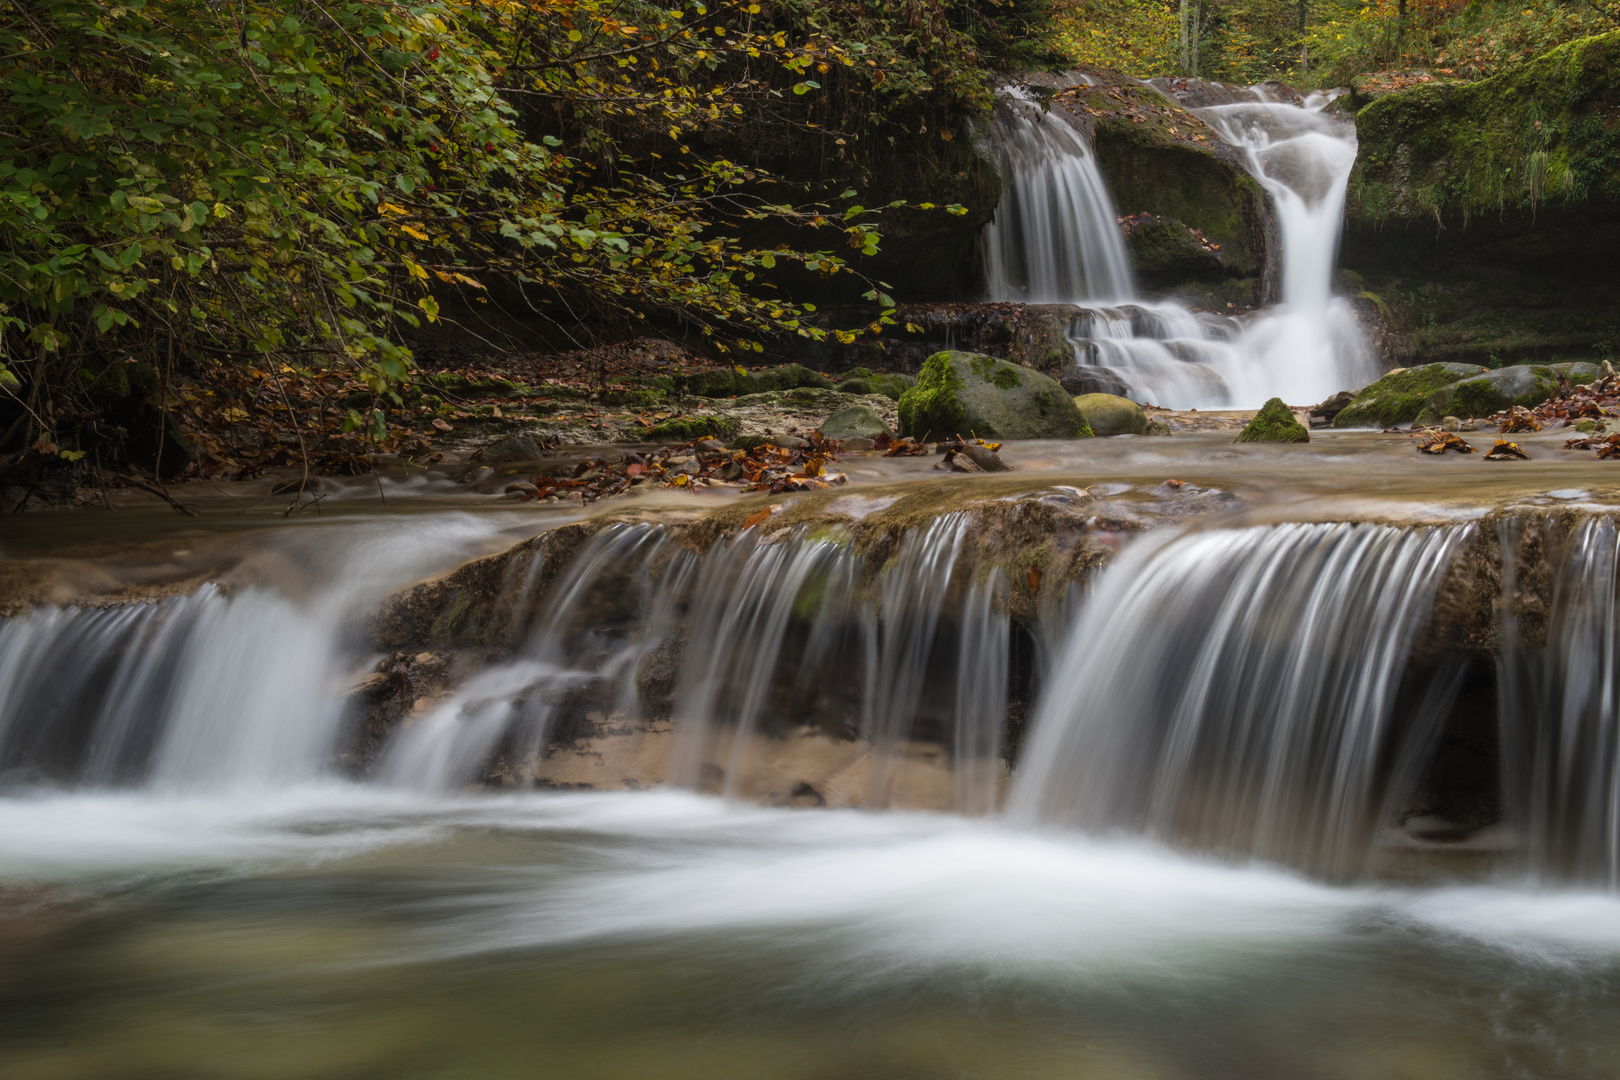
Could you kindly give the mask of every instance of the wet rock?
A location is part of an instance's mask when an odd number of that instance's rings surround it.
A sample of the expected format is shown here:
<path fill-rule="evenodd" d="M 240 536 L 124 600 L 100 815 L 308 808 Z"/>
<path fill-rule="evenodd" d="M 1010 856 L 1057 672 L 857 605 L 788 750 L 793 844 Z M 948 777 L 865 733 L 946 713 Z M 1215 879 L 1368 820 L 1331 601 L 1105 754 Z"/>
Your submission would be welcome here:
<path fill-rule="evenodd" d="M 874 409 L 864 405 L 852 405 L 834 412 L 818 429 L 825 437 L 841 440 L 860 438 L 872 440 L 883 434 L 893 435 L 884 420 Z"/>
<path fill-rule="evenodd" d="M 874 439 L 861 437 L 854 437 L 843 440 L 844 449 L 852 451 L 863 451 L 872 449 L 875 445 Z"/>
<path fill-rule="evenodd" d="M 1338 415 L 1355 400 L 1356 395 L 1354 391 L 1345 390 L 1334 394 L 1310 410 L 1308 415 L 1309 426 L 1313 428 L 1331 426 Z"/>
<path fill-rule="evenodd" d="M 1034 370 L 977 354 L 949 351 L 935 354 L 925 363 L 917 385 L 903 394 L 898 407 L 902 433 L 918 438 L 941 439 L 950 436 L 1020 439 L 1081 437 L 1086 426 L 1074 401 L 1057 381 Z"/>
<path fill-rule="evenodd" d="M 1142 406 L 1127 398 L 1112 394 L 1094 393 L 1080 396 L 1074 399 L 1077 408 L 1093 435 L 1100 437 L 1129 434 L 1134 435 L 1144 435 L 1148 428 L 1148 419 Z"/>
<path fill-rule="evenodd" d="M 1065 391 L 1075 397 L 1091 394 L 1124 395 L 1129 387 L 1108 368 L 1086 366 L 1076 371 L 1071 371 L 1060 376 L 1058 381 Z"/>
<path fill-rule="evenodd" d="M 966 442 L 957 446 L 957 452 L 966 457 L 983 472 L 1010 472 L 1011 468 L 1000 456 L 998 452 L 986 446 L 971 442 Z"/>
<path fill-rule="evenodd" d="M 482 482 L 494 476 L 495 470 L 487 465 L 469 471 L 456 479 L 458 483 L 471 485 Z"/>
<path fill-rule="evenodd" d="M 1279 398 L 1273 398 L 1268 400 L 1238 436 L 1238 442 L 1302 443 L 1309 441 L 1309 432 L 1297 419 L 1285 403 Z"/>
<path fill-rule="evenodd" d="M 1468 375 L 1477 375 L 1481 372 L 1477 366 L 1457 363 L 1438 363 L 1414 368 L 1393 370 L 1358 392 L 1352 402 L 1341 409 L 1334 418 L 1333 427 L 1340 429 L 1362 427 L 1385 429 L 1413 422 L 1422 412 L 1431 393 Z"/>
<path fill-rule="evenodd" d="M 505 494 L 516 494 L 520 495 L 529 494 L 537 494 L 539 489 L 534 484 L 527 482 L 517 482 L 506 485 L 502 492 Z"/>
<path fill-rule="evenodd" d="M 1461 430 L 1461 420 L 1455 416 L 1444 416 L 1441 422 L 1441 429 L 1446 432 L 1457 432 Z"/>
<path fill-rule="evenodd" d="M 491 465 L 522 461 L 537 460 L 543 456 L 543 452 L 536 440 L 529 436 L 519 434 L 508 436 L 486 446 L 479 453 L 480 460 Z"/>
<path fill-rule="evenodd" d="M 1429 394 L 1414 422 L 1432 424 L 1445 414 L 1475 418 L 1489 416 L 1515 405 L 1528 408 L 1540 404 L 1570 386 L 1593 381 L 1602 374 L 1598 366 L 1588 363 L 1562 363 L 1549 365 L 1518 365 L 1482 372 L 1439 388 Z"/>

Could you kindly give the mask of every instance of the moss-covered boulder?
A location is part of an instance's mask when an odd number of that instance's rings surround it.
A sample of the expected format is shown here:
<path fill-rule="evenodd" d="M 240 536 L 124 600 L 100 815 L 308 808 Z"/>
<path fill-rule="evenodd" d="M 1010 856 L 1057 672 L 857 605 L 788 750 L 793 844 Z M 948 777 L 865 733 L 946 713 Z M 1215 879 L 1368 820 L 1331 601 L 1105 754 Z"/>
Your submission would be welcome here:
<path fill-rule="evenodd" d="M 1285 403 L 1279 398 L 1274 397 L 1266 402 L 1240 433 L 1237 442 L 1299 443 L 1309 442 L 1309 432 L 1297 419 Z"/>
<path fill-rule="evenodd" d="M 802 388 L 829 389 L 834 385 L 827 377 L 796 363 L 788 363 L 775 367 L 749 372 L 730 367 L 695 372 L 685 377 L 685 392 L 694 396 L 710 398 L 721 398 L 776 391 L 784 391 Z"/>
<path fill-rule="evenodd" d="M 932 355 L 923 366 L 916 385 L 901 395 L 898 405 L 902 433 L 919 438 L 940 439 L 955 435 L 1010 439 L 1075 438 L 1085 434 L 1085 422 L 1073 400 L 1056 381 L 1036 371 L 987 356 L 949 350 Z"/>
<path fill-rule="evenodd" d="M 1491 371 L 1444 386 L 1431 393 L 1415 423 L 1434 424 L 1449 414 L 1462 418 L 1485 417 L 1514 406 L 1534 407 L 1551 397 L 1564 382 L 1577 385 L 1593 381 L 1600 375 L 1600 368 L 1590 363 L 1561 363 L 1550 365 L 1518 365 Z"/>
<path fill-rule="evenodd" d="M 845 407 L 831 414 L 817 429 L 826 437 L 839 440 L 856 438 L 875 439 L 884 434 L 892 434 L 883 418 L 875 409 L 862 403 Z"/>
<path fill-rule="evenodd" d="M 1141 405 L 1125 397 L 1106 393 L 1089 393 L 1075 397 L 1074 401 L 1091 433 L 1096 436 L 1144 435 L 1148 428 L 1148 418 Z"/>
<path fill-rule="evenodd" d="M 1620 31 L 1568 43 L 1528 63 L 1510 66 L 1495 76 L 1473 83 L 1434 81 L 1374 99 L 1356 114 L 1359 150 L 1347 195 L 1347 252 L 1353 264 L 1366 257 L 1366 248 L 1382 249 L 1389 259 L 1431 256 L 1447 262 L 1488 253 L 1496 263 L 1543 264 L 1558 269 L 1570 259 L 1610 261 L 1620 217 Z"/>
<path fill-rule="evenodd" d="M 846 393 L 861 395 L 881 394 L 897 401 L 904 392 L 916 383 L 916 378 L 901 374 L 874 372 L 866 368 L 856 368 L 846 373 L 837 385 L 837 389 Z"/>
<path fill-rule="evenodd" d="M 645 433 L 644 440 L 655 442 L 685 442 L 708 437 L 724 439 L 735 436 L 741 424 L 729 416 L 699 416 L 670 419 L 657 424 Z"/>
<path fill-rule="evenodd" d="M 1361 390 L 1352 402 L 1335 416 L 1333 426 L 1337 428 L 1371 427 L 1383 429 L 1413 422 L 1423 411 L 1431 393 L 1468 375 L 1477 375 L 1480 369 L 1476 366 L 1451 363 L 1437 363 L 1424 366 L 1390 372 Z"/>

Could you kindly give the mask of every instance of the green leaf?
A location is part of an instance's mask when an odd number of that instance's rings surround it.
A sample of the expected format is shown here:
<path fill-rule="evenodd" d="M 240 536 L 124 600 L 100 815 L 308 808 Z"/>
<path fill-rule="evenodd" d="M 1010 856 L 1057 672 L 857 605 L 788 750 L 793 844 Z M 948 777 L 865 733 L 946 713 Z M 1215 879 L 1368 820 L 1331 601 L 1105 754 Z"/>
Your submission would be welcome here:
<path fill-rule="evenodd" d="M 436 322 L 440 309 L 436 300 L 431 296 L 423 296 L 417 303 L 418 308 L 423 312 L 430 322 Z"/>

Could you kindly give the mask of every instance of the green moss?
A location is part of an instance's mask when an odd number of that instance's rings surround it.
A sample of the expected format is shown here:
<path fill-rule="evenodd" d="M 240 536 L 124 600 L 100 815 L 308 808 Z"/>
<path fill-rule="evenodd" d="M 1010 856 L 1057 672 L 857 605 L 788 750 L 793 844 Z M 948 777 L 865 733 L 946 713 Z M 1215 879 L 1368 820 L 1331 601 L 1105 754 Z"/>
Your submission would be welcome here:
<path fill-rule="evenodd" d="M 1309 432 L 1294 416 L 1292 412 L 1282 400 L 1274 397 L 1268 400 L 1240 434 L 1237 441 L 1244 442 L 1298 443 L 1309 442 Z"/>
<path fill-rule="evenodd" d="M 900 396 L 898 403 L 898 417 L 903 432 L 918 438 L 944 438 L 953 434 L 966 433 L 969 418 L 958 395 L 964 383 L 951 364 L 951 353 L 941 353 L 928 358 L 919 373 L 917 384 Z M 993 436 L 995 432 L 980 432 L 980 436 Z"/>
<path fill-rule="evenodd" d="M 836 388 L 845 393 L 865 395 L 880 394 L 896 401 L 916 381 L 904 375 L 888 373 L 878 373 L 865 368 L 856 368 L 846 373 Z"/>
<path fill-rule="evenodd" d="M 1352 220 L 1374 225 L 1390 219 L 1461 223 L 1512 209 L 1533 212 L 1543 203 L 1579 203 L 1620 198 L 1620 114 L 1620 31 L 1568 43 L 1530 62 L 1473 84 L 1431 83 L 1377 99 L 1357 114 L 1359 149 L 1347 199 L 1347 213 Z"/>
<path fill-rule="evenodd" d="M 740 427 L 740 422 L 730 417 L 687 417 L 667 420 L 651 428 L 645 435 L 646 441 L 669 442 L 685 442 L 708 437 L 727 438 L 735 434 Z"/>
<path fill-rule="evenodd" d="M 1338 414 L 1334 422 L 1335 428 L 1371 427 L 1388 428 L 1401 424 L 1409 424 L 1421 414 L 1431 393 L 1464 377 L 1466 372 L 1444 364 L 1432 364 L 1386 375 L 1363 389 L 1351 404 Z"/>
<path fill-rule="evenodd" d="M 718 368 L 692 373 L 686 377 L 685 392 L 694 396 L 709 398 L 723 398 L 749 392 L 747 378 L 733 368 Z"/>
<path fill-rule="evenodd" d="M 750 373 L 747 377 L 747 389 L 738 392 L 745 393 L 755 393 L 775 391 L 785 391 L 803 388 L 832 389 L 831 380 L 794 362 L 773 368 L 769 368 Z"/>
<path fill-rule="evenodd" d="M 1447 407 L 1450 415 L 1473 418 L 1489 416 L 1508 407 L 1510 403 L 1489 379 L 1473 379 L 1458 385 Z"/>
<path fill-rule="evenodd" d="M 1001 390 L 1012 390 L 1022 385 L 1023 380 L 1015 368 L 998 362 L 994 357 L 975 355 L 970 361 L 971 370 L 982 379 Z"/>

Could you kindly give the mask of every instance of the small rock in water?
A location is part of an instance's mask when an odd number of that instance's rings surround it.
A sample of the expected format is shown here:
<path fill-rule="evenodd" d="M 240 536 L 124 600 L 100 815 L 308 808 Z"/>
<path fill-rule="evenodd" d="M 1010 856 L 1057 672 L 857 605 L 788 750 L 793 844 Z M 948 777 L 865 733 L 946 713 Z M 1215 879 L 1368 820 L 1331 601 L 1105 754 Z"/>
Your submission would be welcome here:
<path fill-rule="evenodd" d="M 1464 432 L 1475 432 L 1479 430 L 1477 421 L 1470 419 L 1460 424 L 1458 430 Z"/>
<path fill-rule="evenodd" d="M 858 404 L 845 407 L 834 412 L 817 429 L 827 438 L 845 441 L 856 438 L 875 439 L 884 434 L 893 435 L 879 413 L 868 405 Z"/>
<path fill-rule="evenodd" d="M 1093 436 L 1104 437 L 1126 434 L 1141 435 L 1147 432 L 1149 424 L 1145 410 L 1137 403 L 1119 395 L 1092 393 L 1075 398 L 1075 404 Z"/>
<path fill-rule="evenodd" d="M 543 454 L 542 449 L 533 438 L 523 435 L 510 435 L 487 446 L 481 452 L 481 458 L 485 463 L 498 464 L 519 461 L 538 460 Z"/>
<path fill-rule="evenodd" d="M 1457 432 L 1461 430 L 1461 419 L 1455 416 L 1444 416 L 1441 422 L 1441 429 L 1446 432 Z"/>
<path fill-rule="evenodd" d="M 863 437 L 853 437 L 842 440 L 844 448 L 851 451 L 863 451 L 873 449 L 875 444 L 872 439 Z"/>
<path fill-rule="evenodd" d="M 536 485 L 528 482 L 515 482 L 505 486 L 503 494 L 511 494 L 516 493 L 520 495 L 527 494 L 536 494 L 539 490 Z"/>
<path fill-rule="evenodd" d="M 1275 397 L 1268 400 L 1238 436 L 1239 442 L 1304 443 L 1310 441 L 1309 431 L 1295 418 L 1293 413 L 1281 399 Z"/>
<path fill-rule="evenodd" d="M 459 477 L 457 482 L 463 484 L 475 484 L 483 481 L 493 476 L 496 472 L 493 468 L 485 466 L 474 470 Z"/>

